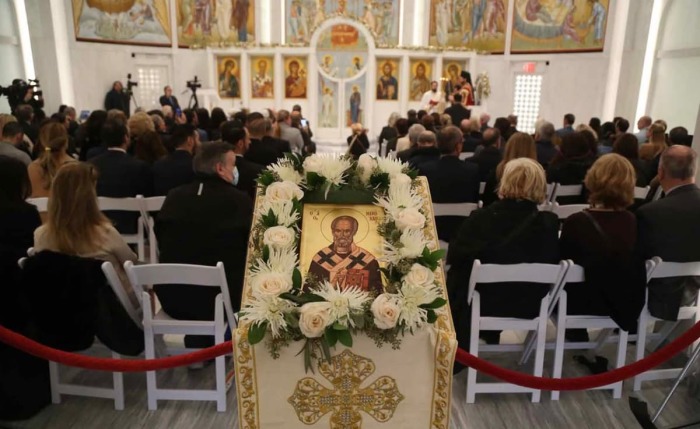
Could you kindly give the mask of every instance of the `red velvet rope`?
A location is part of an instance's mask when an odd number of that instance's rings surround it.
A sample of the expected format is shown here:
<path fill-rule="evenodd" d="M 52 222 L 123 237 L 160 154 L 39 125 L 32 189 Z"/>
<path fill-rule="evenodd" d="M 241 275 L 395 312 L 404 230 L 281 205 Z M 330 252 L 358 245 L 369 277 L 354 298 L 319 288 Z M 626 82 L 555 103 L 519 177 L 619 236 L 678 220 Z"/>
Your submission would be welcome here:
<path fill-rule="evenodd" d="M 462 349 L 458 349 L 455 360 L 476 370 L 516 385 L 542 390 L 584 390 L 603 386 L 634 377 L 663 363 L 684 350 L 700 337 L 700 321 L 668 345 L 637 362 L 602 374 L 573 378 L 558 379 L 533 376 L 497 366 L 470 354 Z M 53 349 L 0 326 L 0 341 L 31 355 L 65 365 L 94 370 L 125 372 L 139 372 L 173 368 L 211 359 L 232 352 L 232 342 L 230 341 L 191 353 L 176 356 L 146 360 L 142 359 L 127 360 L 108 358 L 97 358 Z"/>

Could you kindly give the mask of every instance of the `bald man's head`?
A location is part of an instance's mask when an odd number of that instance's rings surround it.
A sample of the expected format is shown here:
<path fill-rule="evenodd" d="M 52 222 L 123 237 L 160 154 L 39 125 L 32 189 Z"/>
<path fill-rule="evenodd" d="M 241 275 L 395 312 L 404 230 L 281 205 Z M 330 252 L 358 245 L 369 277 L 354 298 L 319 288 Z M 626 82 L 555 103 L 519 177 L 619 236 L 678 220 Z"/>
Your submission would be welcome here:
<path fill-rule="evenodd" d="M 658 176 L 665 193 L 675 187 L 694 183 L 697 164 L 697 154 L 692 148 L 680 145 L 673 145 L 667 149 L 662 153 L 659 165 Z"/>

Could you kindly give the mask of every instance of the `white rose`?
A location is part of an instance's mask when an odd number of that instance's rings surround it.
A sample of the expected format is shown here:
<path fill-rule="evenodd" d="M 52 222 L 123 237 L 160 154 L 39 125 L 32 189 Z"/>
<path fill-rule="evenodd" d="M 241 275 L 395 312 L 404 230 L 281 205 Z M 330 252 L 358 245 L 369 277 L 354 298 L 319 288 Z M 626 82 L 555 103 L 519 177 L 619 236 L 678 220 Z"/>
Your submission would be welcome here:
<path fill-rule="evenodd" d="M 295 239 L 295 234 L 293 229 L 282 226 L 276 226 L 267 229 L 263 235 L 263 243 L 271 247 L 278 248 L 286 248 L 290 246 L 294 243 Z"/>
<path fill-rule="evenodd" d="M 403 231 L 407 229 L 422 229 L 425 225 L 426 220 L 425 216 L 415 209 L 411 208 L 407 208 L 399 211 L 395 218 L 395 222 L 396 226 L 399 230 Z"/>
<path fill-rule="evenodd" d="M 371 310 L 374 317 L 374 324 L 380 329 L 392 329 L 396 326 L 400 313 L 400 307 L 397 299 L 389 294 L 380 294 L 373 302 L 371 306 Z"/>
<path fill-rule="evenodd" d="M 404 282 L 419 286 L 428 287 L 432 286 L 435 280 L 434 273 L 428 268 L 424 266 L 414 262 L 409 272 L 402 278 Z"/>
<path fill-rule="evenodd" d="M 317 338 L 322 336 L 326 327 L 330 324 L 330 304 L 327 302 L 311 302 L 303 305 L 300 310 L 299 328 L 304 336 L 308 338 Z"/>
<path fill-rule="evenodd" d="M 412 181 L 412 179 L 407 175 L 403 173 L 399 173 L 394 175 L 390 177 L 390 184 L 393 185 L 400 186 L 411 185 Z"/>
<path fill-rule="evenodd" d="M 254 291 L 263 295 L 276 296 L 282 293 L 289 292 L 293 286 L 291 277 L 287 275 L 279 273 L 266 273 L 258 275 L 253 283 Z"/>
<path fill-rule="evenodd" d="M 320 159 L 316 156 L 310 156 L 304 160 L 303 164 L 303 168 L 306 173 L 319 173 L 322 168 L 322 163 Z"/>
<path fill-rule="evenodd" d="M 357 165 L 358 169 L 361 169 L 362 173 L 360 177 L 363 183 L 367 184 L 369 181 L 374 170 L 376 166 L 376 162 L 374 158 L 367 154 L 363 154 L 359 157 Z"/>
<path fill-rule="evenodd" d="M 283 166 L 275 170 L 280 177 L 284 181 L 289 181 L 299 185 L 302 179 L 300 174 L 290 166 Z"/>
<path fill-rule="evenodd" d="M 294 183 L 289 181 L 285 181 L 281 182 L 275 182 L 268 186 L 265 193 L 266 198 L 272 201 L 288 201 L 294 198 L 300 200 L 303 198 L 304 194 L 300 187 Z"/>

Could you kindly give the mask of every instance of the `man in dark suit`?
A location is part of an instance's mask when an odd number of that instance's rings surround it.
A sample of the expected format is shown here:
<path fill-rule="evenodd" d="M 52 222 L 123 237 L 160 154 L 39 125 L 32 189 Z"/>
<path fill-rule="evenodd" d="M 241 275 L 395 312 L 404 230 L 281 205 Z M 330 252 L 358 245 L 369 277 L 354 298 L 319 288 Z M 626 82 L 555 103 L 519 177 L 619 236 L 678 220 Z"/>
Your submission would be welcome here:
<path fill-rule="evenodd" d="M 106 95 L 104 103 L 105 110 L 110 111 L 108 110 L 116 109 L 121 111 L 128 115 L 129 103 L 129 97 L 124 94 L 123 89 L 122 83 L 119 81 L 115 81 L 112 88 Z"/>
<path fill-rule="evenodd" d="M 278 158 L 283 157 L 283 148 L 280 140 L 271 137 L 267 135 L 267 128 L 270 121 L 263 118 L 260 114 L 253 113 L 249 115 L 246 127 L 250 134 L 249 135 L 251 143 L 245 157 L 252 162 L 266 167 L 276 162 Z"/>
<path fill-rule="evenodd" d="M 156 161 L 153 166 L 154 194 L 161 196 L 167 195 L 170 190 L 182 185 L 190 183 L 194 179 L 193 160 L 193 156 L 200 144 L 198 131 L 192 125 L 186 124 L 175 126 L 172 134 L 171 141 L 175 148 L 175 150 L 162 159 Z"/>
<path fill-rule="evenodd" d="M 445 109 L 444 113 L 449 115 L 451 119 L 453 125 L 459 127 L 463 119 L 469 119 L 471 114 L 470 110 L 465 107 L 462 103 L 462 94 L 456 93 L 453 97 L 454 101 L 451 106 Z"/>
<path fill-rule="evenodd" d="M 572 113 L 567 113 L 563 119 L 563 128 L 556 130 L 556 134 L 560 137 L 574 132 L 573 127 L 575 121 L 575 117 Z"/>
<path fill-rule="evenodd" d="M 481 150 L 478 150 L 474 156 L 464 161 L 478 165 L 478 174 L 480 182 L 486 182 L 489 175 L 495 169 L 502 159 L 502 155 L 500 149 L 500 133 L 498 129 L 492 128 L 488 128 L 484 131 Z"/>
<path fill-rule="evenodd" d="M 237 158 L 231 145 L 224 142 L 203 143 L 194 159 L 195 179 L 192 183 L 173 189 L 168 195 L 156 219 L 155 230 L 160 250 L 160 263 L 187 263 L 213 266 L 219 261 L 223 262 L 232 306 L 237 311 L 240 307 L 247 247 L 254 208 L 249 197 L 234 187 L 236 176 L 235 170 Z M 166 313 L 176 319 L 214 320 L 214 301 L 219 289 L 185 285 L 155 285 L 155 291 Z M 184 343 L 188 347 L 203 347 L 213 344 L 213 338 L 187 336 Z"/>
<path fill-rule="evenodd" d="M 221 125 L 222 141 L 232 145 L 236 156 L 236 165 L 239 175 L 239 179 L 236 188 L 247 194 L 254 200 L 256 195 L 257 188 L 257 184 L 256 180 L 261 172 L 265 167 L 249 160 L 244 157 L 249 147 L 251 142 L 248 131 L 244 128 L 238 126 L 237 122 L 229 121 Z"/>
<path fill-rule="evenodd" d="M 408 161 L 411 166 L 416 169 L 422 174 L 423 173 L 422 166 L 425 164 L 430 163 L 439 159 L 441 155 L 441 153 L 436 144 L 436 137 L 434 132 L 425 130 L 418 137 L 416 149 L 411 155 Z"/>
<path fill-rule="evenodd" d="M 535 135 L 537 158 L 538 162 L 544 167 L 545 171 L 554 158 L 559 152 L 552 141 L 555 135 L 554 124 L 545 121 L 540 124 L 536 131 Z"/>
<path fill-rule="evenodd" d="M 147 197 L 152 195 L 153 181 L 151 168 L 143 161 L 131 157 L 127 152 L 131 142 L 127 127 L 119 120 L 108 120 L 102 128 L 101 139 L 107 148 L 106 153 L 89 160 L 98 169 L 97 192 L 98 196 L 118 198 L 134 197 L 139 194 Z M 114 222 L 119 232 L 123 234 L 134 234 L 137 230 L 138 213 L 116 212 L 107 212 L 108 217 Z"/>
<path fill-rule="evenodd" d="M 417 149 L 417 143 L 419 135 L 427 129 L 422 124 L 414 124 L 409 128 L 408 132 L 407 137 L 410 143 L 409 148 L 397 152 L 396 157 L 403 162 L 407 162 L 413 154 Z"/>
<path fill-rule="evenodd" d="M 441 155 L 439 159 L 422 165 L 421 170 L 428 180 L 433 203 L 454 203 L 477 202 L 479 197 L 479 189 L 478 168 L 475 164 L 462 161 L 458 158 L 462 148 L 463 136 L 458 127 L 448 126 L 439 131 L 437 135 L 437 144 Z M 442 216 L 435 219 L 439 240 L 450 242 L 451 233 L 455 231 L 464 219 L 460 217 Z"/>
<path fill-rule="evenodd" d="M 164 95 L 160 97 L 159 101 L 161 106 L 166 106 L 166 105 L 171 107 L 174 113 L 180 108 L 178 101 L 176 97 L 172 95 L 172 88 L 169 86 L 165 86 L 164 91 Z"/>
<path fill-rule="evenodd" d="M 687 262 L 700 261 L 700 228 L 698 224 L 698 213 L 700 213 L 700 191 L 695 184 L 695 175 L 697 167 L 697 156 L 694 150 L 685 146 L 673 145 L 662 154 L 658 172 L 659 183 L 666 195 L 661 199 L 642 206 L 636 211 L 638 226 L 638 244 L 642 257 L 648 259 L 657 256 L 667 262 Z M 672 278 L 654 280 L 648 286 L 648 307 L 651 315 L 666 320 L 677 320 L 679 306 L 693 303 L 698 291 L 697 278 Z"/>

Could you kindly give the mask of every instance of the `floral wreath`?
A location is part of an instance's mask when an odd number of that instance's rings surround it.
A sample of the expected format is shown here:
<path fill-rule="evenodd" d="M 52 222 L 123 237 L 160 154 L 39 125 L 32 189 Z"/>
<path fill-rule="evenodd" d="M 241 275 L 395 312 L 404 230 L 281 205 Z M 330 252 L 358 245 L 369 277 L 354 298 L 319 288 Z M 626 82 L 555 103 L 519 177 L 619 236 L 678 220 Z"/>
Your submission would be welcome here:
<path fill-rule="evenodd" d="M 250 291 L 249 299 L 241 311 L 241 321 L 247 325 L 247 340 L 252 346 L 268 336 L 267 346 L 273 358 L 278 358 L 280 349 L 295 341 L 305 340 L 303 351 L 306 370 L 312 369 L 311 359 L 321 357 L 331 361 L 330 349 L 338 343 L 352 348 L 354 332 L 362 331 L 379 347 L 389 342 L 393 349 L 400 349 L 401 337 L 437 320 L 436 310 L 447 304 L 433 274 L 444 254 L 443 250 L 431 251 L 423 231 L 426 221 L 422 199 L 417 192 L 417 172 L 402 162 L 387 158 L 375 158 L 365 154 L 355 161 L 347 155 L 315 154 L 303 159 L 296 155 L 287 154 L 285 158 L 263 171 L 258 179 L 260 204 L 252 233 L 253 246 L 248 276 Z M 378 260 L 386 265 L 380 269 L 384 278 L 384 292 L 380 294 L 363 290 L 355 286 L 339 289 L 329 282 L 309 277 L 304 280 L 299 269 L 300 220 L 303 204 L 313 194 L 326 200 L 330 193 L 352 192 L 366 194 L 385 211 L 384 222 L 377 227 L 383 243 L 383 256 Z"/>

